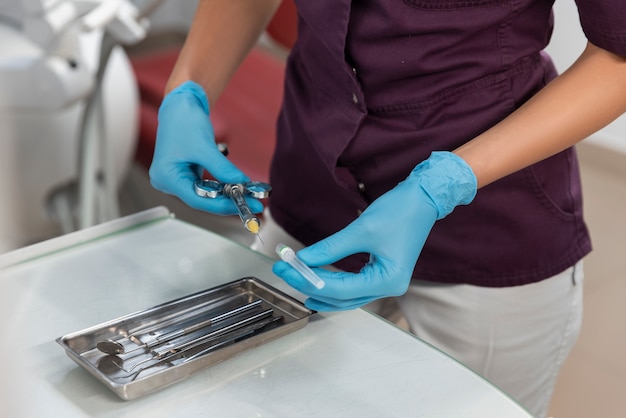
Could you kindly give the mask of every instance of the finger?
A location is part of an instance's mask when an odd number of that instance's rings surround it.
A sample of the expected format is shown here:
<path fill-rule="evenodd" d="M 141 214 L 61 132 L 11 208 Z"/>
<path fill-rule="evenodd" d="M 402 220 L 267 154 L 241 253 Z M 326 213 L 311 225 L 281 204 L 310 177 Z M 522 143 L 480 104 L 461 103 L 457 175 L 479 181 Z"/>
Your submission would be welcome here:
<path fill-rule="evenodd" d="M 319 266 L 330 265 L 345 258 L 358 253 L 369 252 L 367 248 L 367 239 L 363 236 L 362 229 L 356 223 L 358 219 L 345 228 L 326 238 L 299 251 L 297 256 L 306 264 L 312 266 Z"/>
<path fill-rule="evenodd" d="M 180 177 L 177 182 L 178 186 L 176 195 L 187 205 L 195 209 L 219 215 L 233 215 L 237 214 L 237 210 L 231 199 L 224 195 L 218 196 L 214 198 L 208 198 L 199 196 L 195 193 L 194 186 L 195 180 L 185 177 Z"/>
<path fill-rule="evenodd" d="M 176 196 L 189 206 L 195 209 L 221 215 L 232 215 L 237 213 L 235 206 L 229 198 L 225 196 L 221 196 L 211 199 L 199 196 L 195 193 L 194 184 L 197 179 L 194 168 L 186 167 L 175 172 L 163 183 L 160 176 L 151 176 L 150 179 L 152 186 L 165 193 Z"/>
<path fill-rule="evenodd" d="M 321 300 L 332 301 L 346 300 L 362 298 L 373 298 L 382 297 L 387 295 L 387 289 L 380 282 L 386 279 L 376 277 L 371 269 L 363 269 L 360 273 L 338 272 L 332 272 L 319 268 L 314 268 L 313 271 L 326 283 L 322 289 L 318 289 L 288 264 L 279 260 L 273 267 L 273 272 L 293 288 L 310 297 Z"/>
<path fill-rule="evenodd" d="M 249 197 L 245 197 L 246 202 L 248 206 L 252 213 L 258 214 L 263 212 L 264 208 L 264 207 L 263 203 L 259 200 L 255 198 Z"/>
<path fill-rule="evenodd" d="M 195 193 L 195 179 L 191 186 L 193 190 L 189 190 L 188 183 L 184 178 L 180 178 L 181 184 L 181 188 L 185 188 L 178 195 L 186 204 L 193 208 L 221 215 L 232 215 L 239 214 L 237 207 L 230 197 L 222 194 L 214 198 L 199 196 Z M 246 197 L 245 200 L 247 205 L 251 212 L 257 214 L 263 212 L 264 207 L 262 202 L 254 198 Z"/>
<path fill-rule="evenodd" d="M 195 156 L 195 163 L 206 169 L 215 179 L 221 182 L 229 184 L 235 184 L 248 182 L 251 179 L 234 164 L 229 160 L 215 147 L 210 147 L 205 154 Z"/>
<path fill-rule="evenodd" d="M 312 310 L 323 312 L 342 311 L 356 309 L 362 307 L 367 304 L 377 299 L 378 298 L 363 298 L 355 299 L 347 301 L 325 301 L 313 298 L 308 298 L 305 302 L 306 307 Z"/>
<path fill-rule="evenodd" d="M 285 281 L 289 285 L 300 292 L 308 296 L 316 295 L 319 290 L 296 270 L 287 263 L 283 261 L 276 261 L 272 268 L 273 273 Z M 322 269 L 315 269 L 316 274 L 321 277 L 322 273 Z"/>

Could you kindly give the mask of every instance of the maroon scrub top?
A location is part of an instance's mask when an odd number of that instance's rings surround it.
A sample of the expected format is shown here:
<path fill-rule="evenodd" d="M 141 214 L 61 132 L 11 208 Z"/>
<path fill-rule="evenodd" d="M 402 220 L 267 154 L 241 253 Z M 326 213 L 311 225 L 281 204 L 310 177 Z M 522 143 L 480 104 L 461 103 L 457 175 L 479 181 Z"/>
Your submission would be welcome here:
<path fill-rule="evenodd" d="M 270 204 L 273 217 L 284 229 L 307 245 L 329 236 L 354 220 L 372 201 L 404 179 L 416 165 L 436 150 L 454 150 L 509 115 L 557 75 L 551 60 L 543 50 L 550 40 L 553 25 L 552 0 L 298 0 L 298 39 L 288 59 L 284 101 L 278 124 L 277 145 L 271 171 L 273 194 Z M 591 251 L 590 239 L 583 218 L 579 169 L 574 147 L 481 188 L 472 204 L 458 207 L 449 215 L 435 224 L 416 265 L 414 279 L 497 287 L 520 285 L 539 281 L 567 269 Z M 577 0 L 583 28 L 592 44 L 626 56 L 626 0 Z M 340 268 L 357 272 L 368 260 L 368 254 L 359 254 L 336 263 Z"/>

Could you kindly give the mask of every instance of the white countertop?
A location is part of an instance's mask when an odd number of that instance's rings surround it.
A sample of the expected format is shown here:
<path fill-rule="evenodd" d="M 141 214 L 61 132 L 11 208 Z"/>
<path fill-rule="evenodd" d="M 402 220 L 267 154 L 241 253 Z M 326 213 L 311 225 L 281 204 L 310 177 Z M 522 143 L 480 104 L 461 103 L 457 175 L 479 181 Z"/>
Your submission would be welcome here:
<path fill-rule="evenodd" d="M 302 296 L 271 273 L 271 260 L 225 238 L 175 219 L 162 207 L 58 238 L 0 256 L 0 307 L 4 320 L 0 352 L 0 401 L 7 417 L 65 417 L 178 417 L 402 417 L 530 417 L 523 409 L 492 385 L 450 358 L 406 332 L 363 310 L 314 315 L 304 328 L 200 371 L 183 381 L 135 400 L 124 401 L 70 359 L 54 340 L 59 337 L 137 311 L 246 276 L 254 276 L 301 300 Z"/>

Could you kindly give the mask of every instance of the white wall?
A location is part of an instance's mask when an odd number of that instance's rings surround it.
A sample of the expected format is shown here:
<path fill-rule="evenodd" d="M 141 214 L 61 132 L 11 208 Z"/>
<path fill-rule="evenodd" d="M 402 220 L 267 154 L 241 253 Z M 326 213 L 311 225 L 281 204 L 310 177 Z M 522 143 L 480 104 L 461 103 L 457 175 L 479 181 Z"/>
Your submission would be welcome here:
<path fill-rule="evenodd" d="M 555 7 L 555 31 L 551 43 L 548 48 L 548 52 L 552 55 L 559 71 L 563 71 L 576 60 L 584 48 L 586 43 L 586 39 L 580 26 L 578 14 L 574 0 L 556 0 Z M 594 135 L 586 141 L 598 145 L 626 154 L 626 114 L 607 127 Z"/>

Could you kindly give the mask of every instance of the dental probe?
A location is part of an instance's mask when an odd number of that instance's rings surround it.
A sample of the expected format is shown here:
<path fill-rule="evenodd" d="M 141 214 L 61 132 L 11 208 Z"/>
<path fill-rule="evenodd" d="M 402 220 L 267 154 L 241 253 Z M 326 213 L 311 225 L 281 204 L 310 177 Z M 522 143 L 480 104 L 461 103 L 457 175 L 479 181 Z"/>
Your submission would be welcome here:
<path fill-rule="evenodd" d="M 298 258 L 293 250 L 289 247 L 281 243 L 276 246 L 276 252 L 282 260 L 286 262 L 295 269 L 303 276 L 312 284 L 318 289 L 322 289 L 325 285 L 324 281 L 312 270 Z"/>

